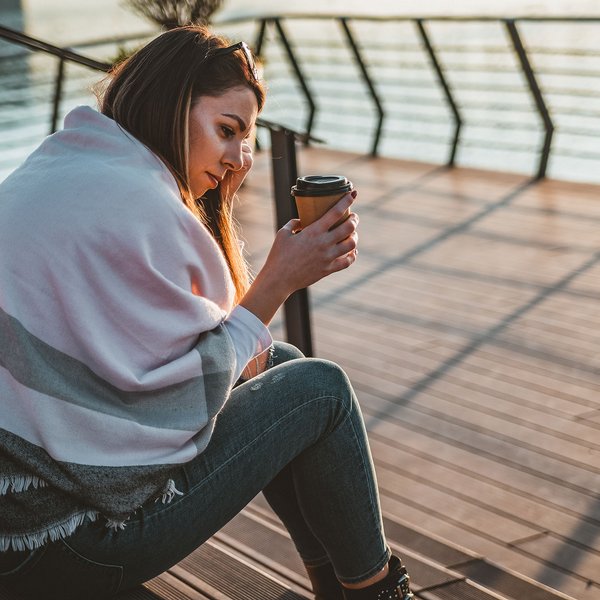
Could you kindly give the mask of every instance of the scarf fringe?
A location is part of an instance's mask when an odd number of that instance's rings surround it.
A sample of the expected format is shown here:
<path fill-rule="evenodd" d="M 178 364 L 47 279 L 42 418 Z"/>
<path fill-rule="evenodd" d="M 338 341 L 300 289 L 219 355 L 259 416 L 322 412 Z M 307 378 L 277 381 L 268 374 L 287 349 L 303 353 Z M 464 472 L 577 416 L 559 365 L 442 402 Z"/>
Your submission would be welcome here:
<path fill-rule="evenodd" d="M 106 520 L 105 527 L 114 531 L 123 530 L 125 529 L 127 523 L 125 522 L 129 519 L 126 519 L 121 521 L 114 519 L 110 518 L 106 518 Z"/>
<path fill-rule="evenodd" d="M 74 531 L 88 519 L 95 522 L 99 515 L 97 511 L 84 511 L 73 515 L 61 523 L 55 524 L 43 531 L 29 534 L 16 534 L 4 535 L 0 534 L 0 551 L 14 550 L 15 551 L 36 550 L 47 543 L 66 538 L 74 533 Z"/>
<path fill-rule="evenodd" d="M 0 534 L 0 552 L 11 550 L 20 551 L 37 549 L 47 543 L 66 538 L 74 533 L 74 531 L 88 519 L 93 522 L 98 519 L 99 515 L 97 511 L 90 510 L 77 513 L 60 523 L 52 525 L 47 529 L 40 532 L 25 534 Z M 20 492 L 25 491 L 30 487 L 45 487 L 49 485 L 43 480 L 34 476 L 24 476 L 22 477 L 7 477 L 0 479 L 0 495 L 4 495 L 9 491 Z M 177 490 L 174 479 L 168 479 L 164 489 L 154 502 L 160 501 L 164 504 L 170 503 L 176 495 L 182 496 L 183 492 Z M 124 530 L 130 517 L 124 520 L 106 518 L 106 527 L 114 531 Z"/>
<path fill-rule="evenodd" d="M 166 486 L 161 495 L 154 501 L 157 502 L 160 500 L 163 504 L 168 504 L 174 499 L 175 495 L 183 496 L 183 492 L 177 490 L 175 483 L 173 479 L 168 479 Z"/>
<path fill-rule="evenodd" d="M 48 486 L 47 482 L 39 477 L 34 475 L 22 475 L 18 476 L 6 476 L 0 477 L 0 496 L 8 494 L 9 492 L 16 493 L 25 492 L 31 487 L 36 489 Z"/>

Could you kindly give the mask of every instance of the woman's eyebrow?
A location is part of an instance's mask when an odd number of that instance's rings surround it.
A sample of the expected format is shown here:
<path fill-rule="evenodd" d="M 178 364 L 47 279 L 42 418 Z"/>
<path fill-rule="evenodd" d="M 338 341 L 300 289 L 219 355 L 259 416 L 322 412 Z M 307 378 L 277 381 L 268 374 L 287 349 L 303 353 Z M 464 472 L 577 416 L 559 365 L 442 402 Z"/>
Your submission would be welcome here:
<path fill-rule="evenodd" d="M 227 113 L 222 113 L 222 116 L 225 116 L 233 119 L 237 122 L 240 129 L 240 131 L 244 131 L 248 128 L 247 127 L 245 123 L 238 115 Z"/>

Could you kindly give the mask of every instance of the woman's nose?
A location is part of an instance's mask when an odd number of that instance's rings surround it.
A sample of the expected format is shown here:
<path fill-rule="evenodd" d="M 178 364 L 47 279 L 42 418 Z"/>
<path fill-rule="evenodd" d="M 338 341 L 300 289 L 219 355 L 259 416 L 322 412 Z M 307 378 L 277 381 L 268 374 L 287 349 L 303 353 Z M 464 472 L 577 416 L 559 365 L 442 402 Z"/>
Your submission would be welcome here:
<path fill-rule="evenodd" d="M 235 145 L 228 149 L 228 150 L 224 156 L 224 160 L 223 161 L 227 168 L 233 171 L 239 171 L 243 166 L 243 160 L 242 147 L 241 143 Z"/>

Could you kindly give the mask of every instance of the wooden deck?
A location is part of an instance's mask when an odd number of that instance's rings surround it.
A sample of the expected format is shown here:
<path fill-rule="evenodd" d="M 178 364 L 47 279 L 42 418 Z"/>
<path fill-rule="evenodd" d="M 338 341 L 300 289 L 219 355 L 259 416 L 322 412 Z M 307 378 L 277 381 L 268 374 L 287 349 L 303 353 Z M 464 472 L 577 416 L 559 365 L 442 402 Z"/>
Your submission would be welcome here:
<path fill-rule="evenodd" d="M 520 176 L 363 157 L 311 148 L 299 153 L 299 174 L 334 172 L 350 177 L 360 193 L 355 209 L 361 217 L 359 259 L 352 269 L 323 280 L 311 288 L 315 354 L 338 362 L 349 373 L 363 407 L 379 475 L 383 508 L 387 517 L 459 546 L 496 564 L 581 600 L 600 599 L 600 187 L 552 181 L 535 182 Z M 269 245 L 274 227 L 270 212 L 269 156 L 262 155 L 243 196 L 240 215 L 249 248 L 258 265 Z"/>
<path fill-rule="evenodd" d="M 361 216 L 359 261 L 351 269 L 322 281 L 311 288 L 315 354 L 338 362 L 349 374 L 362 404 L 377 466 L 388 538 L 407 564 L 420 600 L 598 600 L 600 589 L 600 188 L 549 181 L 536 183 L 519 176 L 363 157 L 325 150 L 303 148 L 299 155 L 300 174 L 333 172 L 348 175 L 360 193 L 355 209 Z M 259 496 L 246 510 L 193 555 L 141 589 L 122 595 L 122 600 L 292 600 L 310 597 L 306 576 L 284 530 Z M 253 264 L 259 265 L 269 248 L 275 230 L 269 154 L 260 153 L 237 209 Z M 283 337 L 281 318 L 273 326 L 274 337 Z"/>

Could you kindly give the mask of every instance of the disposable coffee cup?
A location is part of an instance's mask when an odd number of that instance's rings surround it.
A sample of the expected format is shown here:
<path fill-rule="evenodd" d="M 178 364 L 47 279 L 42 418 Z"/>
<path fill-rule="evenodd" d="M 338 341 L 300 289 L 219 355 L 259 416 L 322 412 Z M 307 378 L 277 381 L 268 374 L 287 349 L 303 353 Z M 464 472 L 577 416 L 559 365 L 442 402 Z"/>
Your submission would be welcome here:
<path fill-rule="evenodd" d="M 310 175 L 303 177 L 299 177 L 291 190 L 292 195 L 294 196 L 302 228 L 306 227 L 321 217 L 331 208 L 347 193 L 353 190 L 352 182 L 342 175 Z M 331 229 L 336 227 L 348 218 L 351 210 L 347 209 L 341 219 L 333 225 Z"/>

